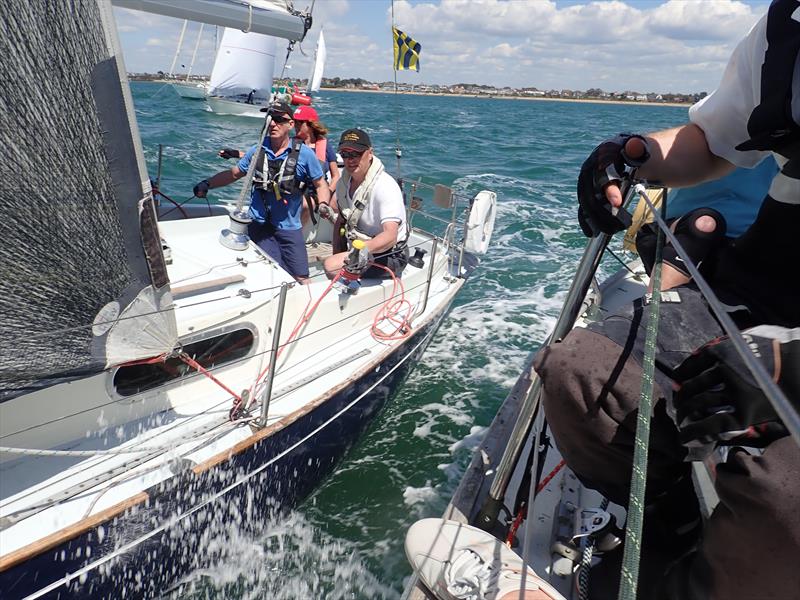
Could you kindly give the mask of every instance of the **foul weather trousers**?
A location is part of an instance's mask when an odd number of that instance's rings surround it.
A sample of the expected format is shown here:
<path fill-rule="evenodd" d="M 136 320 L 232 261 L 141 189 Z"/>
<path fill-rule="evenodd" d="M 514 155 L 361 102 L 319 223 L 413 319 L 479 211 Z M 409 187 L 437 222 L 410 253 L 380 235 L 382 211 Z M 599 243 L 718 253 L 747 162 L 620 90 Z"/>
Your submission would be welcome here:
<path fill-rule="evenodd" d="M 652 592 L 640 592 L 639 598 L 662 598 L 672 600 L 779 600 L 800 598 L 800 450 L 790 436 L 771 443 L 760 456 L 735 448 L 716 469 L 715 487 L 720 501 L 705 524 L 693 550 L 668 566 Z M 543 405 L 555 440 L 566 461 L 585 484 L 601 492 L 613 502 L 627 507 L 642 371 L 640 360 L 646 320 L 640 305 L 610 318 L 591 329 L 576 328 L 562 341 L 542 350 L 536 360 L 536 369 L 543 381 Z M 662 373 L 656 377 L 650 444 L 646 505 L 653 503 L 687 480 L 689 463 L 685 462 L 686 452 L 677 439 L 677 429 L 665 410 L 670 381 Z M 658 358 L 669 367 L 677 365 L 689 351 L 715 336 L 716 322 L 689 300 L 688 305 L 663 306 L 659 331 L 666 334 L 658 347 Z M 703 326 L 691 321 L 698 318 L 707 319 Z M 669 335 L 668 331 L 677 329 L 680 335 Z"/>

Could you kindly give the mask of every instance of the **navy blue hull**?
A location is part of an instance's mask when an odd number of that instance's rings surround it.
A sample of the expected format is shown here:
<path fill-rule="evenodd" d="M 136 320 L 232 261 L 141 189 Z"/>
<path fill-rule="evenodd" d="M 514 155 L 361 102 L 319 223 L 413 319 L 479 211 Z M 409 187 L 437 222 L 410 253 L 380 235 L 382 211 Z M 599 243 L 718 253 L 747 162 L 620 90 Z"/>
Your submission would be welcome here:
<path fill-rule="evenodd" d="M 200 475 L 188 471 L 148 491 L 149 501 L 133 508 L 103 525 L 0 573 L 0 588 L 3 599 L 21 598 L 44 591 L 43 598 L 120 598 L 124 589 L 126 598 L 145 598 L 157 596 L 187 572 L 214 562 L 214 556 L 209 554 L 207 540 L 232 528 L 258 535 L 271 514 L 293 507 L 312 492 L 333 470 L 336 464 L 363 434 L 417 361 L 445 316 L 446 311 L 398 347 L 380 365 L 289 426 Z"/>

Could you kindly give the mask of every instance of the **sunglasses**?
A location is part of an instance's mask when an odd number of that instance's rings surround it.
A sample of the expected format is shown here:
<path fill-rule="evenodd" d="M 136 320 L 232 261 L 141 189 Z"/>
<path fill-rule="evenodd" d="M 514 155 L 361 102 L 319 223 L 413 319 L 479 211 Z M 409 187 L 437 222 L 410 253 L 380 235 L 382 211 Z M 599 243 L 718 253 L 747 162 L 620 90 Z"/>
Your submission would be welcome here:
<path fill-rule="evenodd" d="M 283 124 L 288 122 L 292 120 L 292 118 L 284 115 L 273 115 L 272 118 L 273 121 L 278 124 Z"/>
<path fill-rule="evenodd" d="M 355 152 L 344 151 L 340 152 L 341 157 L 346 160 L 349 159 L 360 158 L 364 153 L 364 151 L 360 152 Z"/>

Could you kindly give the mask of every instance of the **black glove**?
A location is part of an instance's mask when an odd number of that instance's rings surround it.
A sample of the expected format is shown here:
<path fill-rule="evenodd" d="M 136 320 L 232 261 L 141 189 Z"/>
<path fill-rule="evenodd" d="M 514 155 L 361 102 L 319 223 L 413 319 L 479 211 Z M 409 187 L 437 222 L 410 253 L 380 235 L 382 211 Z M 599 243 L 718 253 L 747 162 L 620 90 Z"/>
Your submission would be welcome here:
<path fill-rule="evenodd" d="M 194 186 L 193 191 L 194 196 L 201 198 L 206 198 L 207 194 L 210 187 L 209 181 L 207 179 L 200 182 Z"/>
<path fill-rule="evenodd" d="M 642 136 L 631 134 L 619 134 L 596 147 L 582 165 L 578 180 L 577 193 L 579 203 L 578 218 L 582 230 L 588 238 L 603 233 L 612 234 L 625 229 L 631 224 L 631 218 L 628 212 L 620 207 L 613 215 L 612 208 L 605 195 L 605 188 L 612 182 L 618 184 L 634 168 L 641 166 L 650 156 L 646 140 Z M 625 151 L 625 144 L 632 138 L 640 139 L 645 148 L 642 156 L 635 158 L 630 157 Z"/>
<path fill-rule="evenodd" d="M 740 444 L 757 447 L 763 446 L 788 434 L 769 401 L 758 386 L 728 337 L 721 337 L 703 346 L 676 368 L 673 377 L 681 384 L 674 396 L 674 402 L 681 443 L 691 446 L 713 443 L 728 445 Z M 744 337 L 753 352 L 794 405 L 800 408 L 800 328 L 791 330 L 770 326 L 762 326 L 743 332 Z"/>
<path fill-rule="evenodd" d="M 240 154 L 239 150 L 230 148 L 225 148 L 220 150 L 218 154 L 221 158 L 225 159 L 236 158 L 240 158 Z"/>

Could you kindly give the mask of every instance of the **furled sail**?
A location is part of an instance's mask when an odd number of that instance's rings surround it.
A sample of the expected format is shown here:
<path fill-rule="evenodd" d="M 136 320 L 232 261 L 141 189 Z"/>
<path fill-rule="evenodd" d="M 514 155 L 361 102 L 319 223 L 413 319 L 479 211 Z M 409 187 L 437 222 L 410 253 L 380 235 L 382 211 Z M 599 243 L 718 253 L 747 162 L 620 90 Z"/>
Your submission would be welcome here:
<path fill-rule="evenodd" d="M 268 98 L 271 92 L 274 71 L 276 50 L 276 41 L 273 37 L 226 28 L 214 64 L 209 84 L 211 95 L 234 96 L 248 93 L 256 89 L 256 98 Z"/>
<path fill-rule="evenodd" d="M 0 1 L 0 79 L 4 83 L 0 97 L 0 140 L 4 155 L 0 165 L 0 201 L 3 207 L 0 234 L 0 400 L 100 371 L 114 364 L 160 355 L 173 349 L 178 335 L 149 183 L 111 9 L 104 0 L 73 0 L 66 2 Z"/>
<path fill-rule="evenodd" d="M 321 84 L 326 56 L 326 47 L 323 32 L 321 29 L 317 43 L 311 72 L 309 78 L 307 91 L 311 93 L 319 91 Z"/>

